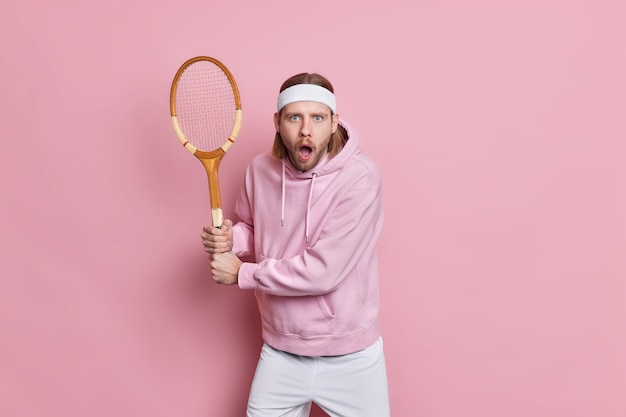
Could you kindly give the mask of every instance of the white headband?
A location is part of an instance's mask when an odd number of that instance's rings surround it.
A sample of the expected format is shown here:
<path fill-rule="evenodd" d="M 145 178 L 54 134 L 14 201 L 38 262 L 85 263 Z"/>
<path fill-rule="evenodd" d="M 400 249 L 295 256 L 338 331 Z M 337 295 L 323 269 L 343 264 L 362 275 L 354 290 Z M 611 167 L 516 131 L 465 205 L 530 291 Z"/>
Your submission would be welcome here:
<path fill-rule="evenodd" d="M 321 86 L 313 84 L 298 84 L 287 88 L 280 93 L 278 97 L 277 104 L 278 113 L 283 107 L 293 102 L 308 101 L 318 102 L 327 105 L 332 111 L 334 115 L 336 112 L 336 100 L 334 94 L 327 89 Z"/>

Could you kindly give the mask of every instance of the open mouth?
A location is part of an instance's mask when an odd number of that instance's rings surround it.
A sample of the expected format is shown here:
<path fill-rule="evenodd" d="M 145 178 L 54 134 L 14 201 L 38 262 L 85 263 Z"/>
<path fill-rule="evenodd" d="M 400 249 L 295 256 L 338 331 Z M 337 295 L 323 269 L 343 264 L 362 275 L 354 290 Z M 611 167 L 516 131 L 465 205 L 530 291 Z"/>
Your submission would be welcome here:
<path fill-rule="evenodd" d="M 311 147 L 307 146 L 301 146 L 298 151 L 299 158 L 303 161 L 307 161 L 311 158 L 313 151 Z"/>

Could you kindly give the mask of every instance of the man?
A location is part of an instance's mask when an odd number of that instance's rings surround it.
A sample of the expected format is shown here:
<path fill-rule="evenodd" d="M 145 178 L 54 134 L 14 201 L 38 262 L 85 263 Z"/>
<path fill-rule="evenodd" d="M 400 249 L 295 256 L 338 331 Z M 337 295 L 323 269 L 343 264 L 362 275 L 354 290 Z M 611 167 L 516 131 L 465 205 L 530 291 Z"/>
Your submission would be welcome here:
<path fill-rule="evenodd" d="M 203 229 L 202 239 L 205 250 L 211 254 L 212 279 L 221 284 L 236 284 L 242 289 L 254 290 L 261 317 L 264 343 L 250 392 L 247 417 L 292 416 L 308 416 L 313 401 L 332 417 L 389 417 L 389 403 L 385 362 L 379 324 L 379 295 L 377 245 L 383 222 L 380 173 L 371 160 L 360 152 L 358 134 L 344 121 L 339 119 L 333 87 L 327 79 L 317 74 L 302 73 L 289 78 L 281 87 L 274 119 L 276 135 L 272 151 L 256 157 L 246 170 L 244 187 L 234 209 L 240 220 L 236 225 L 227 219 L 220 228 L 208 226 Z"/>

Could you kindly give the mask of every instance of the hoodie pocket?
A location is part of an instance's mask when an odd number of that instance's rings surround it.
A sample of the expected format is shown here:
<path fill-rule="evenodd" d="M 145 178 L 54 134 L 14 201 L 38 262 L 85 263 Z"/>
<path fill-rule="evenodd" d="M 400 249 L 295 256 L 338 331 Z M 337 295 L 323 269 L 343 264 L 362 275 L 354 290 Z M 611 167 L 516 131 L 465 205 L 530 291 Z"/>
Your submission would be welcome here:
<path fill-rule="evenodd" d="M 319 307 L 322 313 L 326 319 L 330 320 L 334 319 L 335 315 L 328 304 L 324 295 L 319 295 L 321 296 L 316 297 L 318 304 Z"/>

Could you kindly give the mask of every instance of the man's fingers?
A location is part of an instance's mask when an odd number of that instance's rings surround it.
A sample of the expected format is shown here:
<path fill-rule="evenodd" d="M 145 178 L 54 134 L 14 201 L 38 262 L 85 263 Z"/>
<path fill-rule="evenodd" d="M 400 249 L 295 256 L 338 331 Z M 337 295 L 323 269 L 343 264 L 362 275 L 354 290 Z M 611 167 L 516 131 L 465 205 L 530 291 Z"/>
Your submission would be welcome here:
<path fill-rule="evenodd" d="M 232 229 L 232 221 L 228 219 L 225 219 L 222 224 L 221 229 L 225 234 L 231 227 Z"/>

